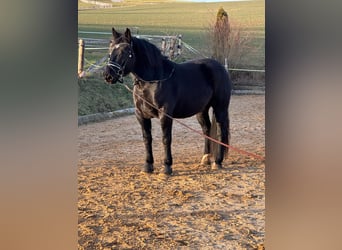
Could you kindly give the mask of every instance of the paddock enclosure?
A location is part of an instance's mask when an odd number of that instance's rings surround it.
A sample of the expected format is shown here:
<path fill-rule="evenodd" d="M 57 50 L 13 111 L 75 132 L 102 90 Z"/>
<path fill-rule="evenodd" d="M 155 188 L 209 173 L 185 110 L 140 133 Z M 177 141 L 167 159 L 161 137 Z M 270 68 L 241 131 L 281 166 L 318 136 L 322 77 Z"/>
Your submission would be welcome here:
<path fill-rule="evenodd" d="M 153 148 L 155 161 L 155 172 L 151 174 L 141 173 L 140 169 L 144 162 L 144 148 L 140 126 L 133 114 L 111 120 L 79 126 L 78 131 L 79 154 L 78 175 L 78 225 L 79 249 L 263 249 L 265 232 L 265 167 L 264 162 L 230 150 L 228 158 L 223 161 L 223 170 L 213 170 L 199 164 L 202 156 L 204 140 L 201 136 L 174 122 L 172 148 L 174 164 L 172 177 L 162 174 L 163 147 L 159 120 L 152 119 Z M 230 121 L 231 145 L 264 156 L 265 152 L 265 95 L 232 95 L 230 109 Z M 195 117 L 181 120 L 188 125 L 200 131 L 200 126 Z"/>

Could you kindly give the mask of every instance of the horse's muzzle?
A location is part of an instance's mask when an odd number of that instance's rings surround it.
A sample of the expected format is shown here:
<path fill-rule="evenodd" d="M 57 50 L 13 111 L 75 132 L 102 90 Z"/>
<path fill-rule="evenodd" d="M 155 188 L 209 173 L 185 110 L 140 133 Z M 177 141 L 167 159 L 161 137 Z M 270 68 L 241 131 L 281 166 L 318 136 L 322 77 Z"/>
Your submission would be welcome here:
<path fill-rule="evenodd" d="M 118 75 L 113 76 L 107 71 L 106 70 L 103 74 L 105 81 L 110 84 L 114 84 L 119 80 L 119 76 L 116 76 Z"/>
<path fill-rule="evenodd" d="M 104 77 L 106 82 L 109 83 L 113 84 L 114 82 L 115 84 L 114 79 L 110 74 L 104 73 Z"/>
<path fill-rule="evenodd" d="M 103 75 L 107 83 L 114 84 L 117 82 L 123 83 L 123 79 L 122 70 L 121 69 L 117 70 L 112 69 L 112 68 L 107 66 L 104 72 L 103 71 Z"/>

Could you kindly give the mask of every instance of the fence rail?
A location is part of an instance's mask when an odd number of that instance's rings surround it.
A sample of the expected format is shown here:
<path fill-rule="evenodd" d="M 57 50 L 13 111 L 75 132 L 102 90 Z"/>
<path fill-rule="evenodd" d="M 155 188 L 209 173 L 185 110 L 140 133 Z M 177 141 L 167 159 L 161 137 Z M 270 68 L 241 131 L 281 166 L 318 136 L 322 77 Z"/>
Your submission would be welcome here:
<path fill-rule="evenodd" d="M 175 58 L 181 54 L 184 47 L 189 53 L 197 55 L 201 57 L 208 58 L 208 56 L 202 54 L 201 52 L 182 40 L 182 35 L 175 36 L 165 35 L 135 35 L 135 37 L 142 38 L 161 45 L 158 46 L 161 50 L 163 54 L 167 56 L 171 59 Z M 83 46 L 83 49 L 79 49 L 79 53 L 83 53 L 83 56 L 79 55 L 79 60 L 82 60 L 83 65 L 85 61 L 90 65 L 88 69 L 84 70 L 84 65 L 81 66 L 80 61 L 79 64 L 78 73 L 80 77 L 84 76 L 87 73 L 91 73 L 101 68 L 105 65 L 105 59 L 108 58 L 108 54 L 101 58 L 95 63 L 91 63 L 84 59 L 84 51 L 97 51 L 108 50 L 109 47 L 104 47 L 104 44 L 109 44 L 109 39 L 89 38 L 84 37 L 80 37 L 79 42 L 79 46 Z M 265 73 L 265 69 L 257 69 L 235 68 L 230 68 L 226 60 L 224 65 L 227 70 L 231 71 L 250 72 L 254 72 Z M 111 35 L 111 33 L 109 32 L 78 31 L 79 34 Z M 154 41 L 158 39 L 158 42 Z M 83 45 L 80 44 L 83 42 Z"/>

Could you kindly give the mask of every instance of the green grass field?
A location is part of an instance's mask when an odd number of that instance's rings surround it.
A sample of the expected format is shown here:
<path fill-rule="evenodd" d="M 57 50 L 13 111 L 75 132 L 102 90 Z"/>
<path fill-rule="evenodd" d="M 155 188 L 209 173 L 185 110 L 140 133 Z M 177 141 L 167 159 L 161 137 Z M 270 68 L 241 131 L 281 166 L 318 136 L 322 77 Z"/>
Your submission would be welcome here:
<path fill-rule="evenodd" d="M 79 23 L 79 28 L 92 28 L 105 31 L 109 28 L 114 25 L 118 27 L 133 27 L 138 26 L 142 32 L 153 33 L 160 33 L 173 31 L 177 33 L 190 30 L 201 31 L 211 22 L 215 19 L 218 8 L 222 6 L 228 13 L 231 20 L 235 21 L 247 26 L 260 35 L 264 35 L 264 25 L 265 17 L 264 10 L 265 6 L 264 1 L 256 0 L 252 1 L 231 2 L 209 3 L 168 2 L 163 2 L 152 4 L 143 4 L 144 1 L 135 1 L 141 4 L 132 5 L 128 3 L 124 4 L 120 3 L 113 3 L 114 8 L 108 9 L 103 9 L 85 10 L 79 11 L 78 19 Z"/>
<path fill-rule="evenodd" d="M 194 3 L 173 1 L 125 1 L 122 3 L 112 3 L 115 8 L 105 9 L 80 10 L 78 14 L 78 26 L 79 31 L 86 31 L 109 32 L 113 26 L 120 30 L 130 27 L 135 33 L 138 29 L 139 34 L 164 35 L 171 35 L 182 34 L 184 41 L 207 56 L 211 56 L 208 50 L 208 27 L 215 21 L 217 10 L 222 6 L 228 13 L 231 22 L 238 25 L 251 39 L 250 46 L 257 48 L 249 57 L 244 59 L 246 67 L 259 68 L 264 68 L 264 62 L 265 54 L 264 50 L 265 28 L 265 2 L 258 0 L 251 1 L 208 3 Z M 82 34 L 82 37 L 103 38 L 109 38 L 111 35 L 106 35 Z"/>
<path fill-rule="evenodd" d="M 93 76 L 78 80 L 78 115 L 86 115 L 96 113 L 108 112 L 129 107 L 133 107 L 133 101 L 132 94 L 125 89 L 123 85 L 119 84 L 111 85 L 105 84 L 101 77 Z"/>

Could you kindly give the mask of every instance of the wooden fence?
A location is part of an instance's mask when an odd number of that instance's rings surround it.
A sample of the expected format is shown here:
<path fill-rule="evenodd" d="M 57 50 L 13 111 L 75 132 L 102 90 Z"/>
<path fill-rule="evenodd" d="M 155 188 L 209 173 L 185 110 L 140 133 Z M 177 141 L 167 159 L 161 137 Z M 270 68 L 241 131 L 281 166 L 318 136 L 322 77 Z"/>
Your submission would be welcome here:
<path fill-rule="evenodd" d="M 88 50 L 100 51 L 101 50 L 108 50 L 109 48 L 108 43 L 109 45 L 109 40 L 105 39 L 81 38 L 79 41 L 78 72 L 78 76 L 83 77 L 87 71 L 91 73 L 92 69 L 98 68 L 102 68 L 101 64 L 105 62 L 104 58 L 100 59 L 94 64 L 93 64 L 85 71 L 85 61 L 87 61 L 85 58 L 85 51 Z M 136 37 L 140 37 L 148 40 L 156 45 L 161 51 L 163 55 L 167 56 L 171 60 L 173 60 L 182 54 L 182 35 L 174 36 L 157 36 L 149 35 L 151 36 L 143 35 L 139 35 Z M 108 55 L 104 56 L 107 57 Z"/>

